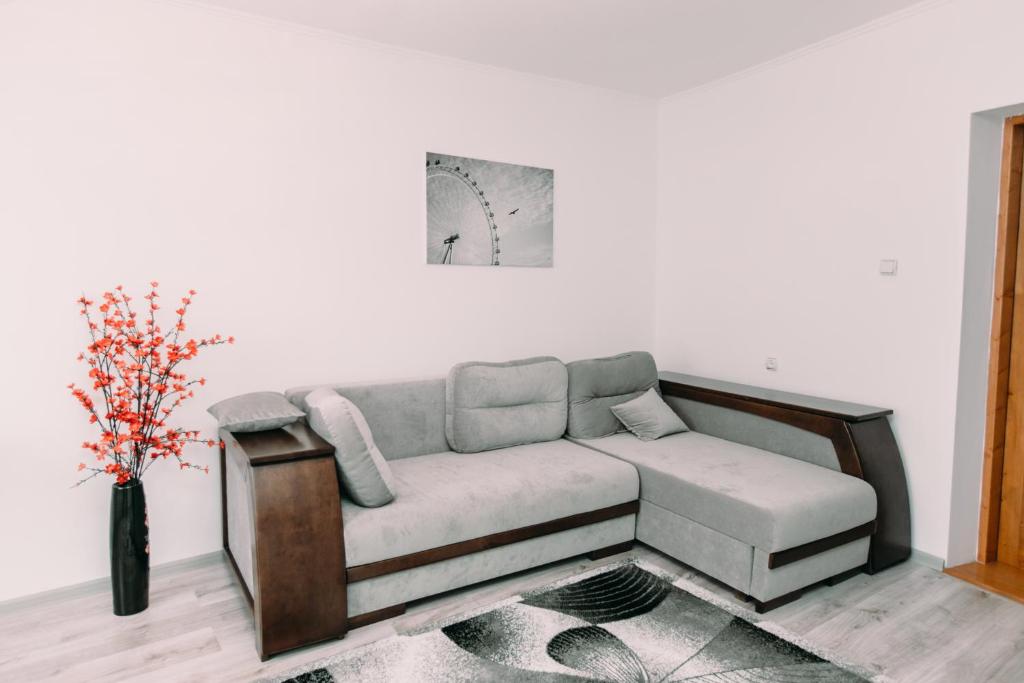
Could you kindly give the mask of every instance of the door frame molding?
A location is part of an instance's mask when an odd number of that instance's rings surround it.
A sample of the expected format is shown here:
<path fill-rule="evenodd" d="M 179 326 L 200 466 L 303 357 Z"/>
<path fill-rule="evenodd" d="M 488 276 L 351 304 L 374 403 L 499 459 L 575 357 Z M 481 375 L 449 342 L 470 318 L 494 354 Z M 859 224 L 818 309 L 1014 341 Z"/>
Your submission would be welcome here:
<path fill-rule="evenodd" d="M 997 553 L 1005 446 L 1010 357 L 1017 263 L 1021 221 L 1022 182 L 1024 178 L 1024 115 L 1006 118 L 1004 125 L 1001 163 L 995 268 L 985 424 L 985 436 L 978 547 L 978 562 L 995 562 Z"/>

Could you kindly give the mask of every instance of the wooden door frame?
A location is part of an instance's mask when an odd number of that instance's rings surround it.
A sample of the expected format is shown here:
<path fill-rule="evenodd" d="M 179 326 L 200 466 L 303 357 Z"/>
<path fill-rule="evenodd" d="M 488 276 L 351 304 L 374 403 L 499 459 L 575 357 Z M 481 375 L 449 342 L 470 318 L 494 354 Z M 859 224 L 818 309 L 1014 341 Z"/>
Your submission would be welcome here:
<path fill-rule="evenodd" d="M 1001 163 L 992 324 L 989 361 L 983 469 L 978 548 L 978 561 L 984 563 L 995 561 L 997 555 L 1003 467 L 1004 463 L 1011 343 L 1018 250 L 1021 222 L 1021 195 L 1024 166 L 1024 116 L 1014 116 L 1005 120 Z"/>

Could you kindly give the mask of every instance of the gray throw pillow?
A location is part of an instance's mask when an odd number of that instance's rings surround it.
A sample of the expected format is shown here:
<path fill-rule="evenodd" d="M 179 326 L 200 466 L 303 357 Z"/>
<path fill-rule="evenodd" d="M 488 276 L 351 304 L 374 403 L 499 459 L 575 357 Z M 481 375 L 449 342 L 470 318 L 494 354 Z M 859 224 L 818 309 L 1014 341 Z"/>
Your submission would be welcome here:
<path fill-rule="evenodd" d="M 391 468 L 375 444 L 367 422 L 357 406 L 331 389 L 319 389 L 306 396 L 305 401 L 309 409 L 308 418 L 311 428 L 318 434 L 335 447 L 335 460 L 343 488 L 353 502 L 364 507 L 378 507 L 393 501 L 396 490 Z"/>
<path fill-rule="evenodd" d="M 232 432 L 252 432 L 276 429 L 295 422 L 304 416 L 303 412 L 291 403 L 283 394 L 268 391 L 244 394 L 223 400 L 209 407 L 207 411 L 218 420 L 219 427 Z"/>
<path fill-rule="evenodd" d="M 635 399 L 610 407 L 612 412 L 625 427 L 642 441 L 650 441 L 672 434 L 689 431 L 688 427 L 678 415 L 672 410 L 655 390 L 652 388 Z"/>

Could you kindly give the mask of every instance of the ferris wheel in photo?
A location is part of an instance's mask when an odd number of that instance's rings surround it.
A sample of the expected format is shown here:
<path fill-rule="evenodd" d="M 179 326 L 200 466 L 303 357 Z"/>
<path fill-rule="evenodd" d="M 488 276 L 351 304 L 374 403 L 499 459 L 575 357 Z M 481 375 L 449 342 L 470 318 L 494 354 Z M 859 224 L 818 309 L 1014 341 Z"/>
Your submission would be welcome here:
<path fill-rule="evenodd" d="M 498 226 L 494 220 L 494 211 L 484 189 L 466 168 L 453 162 L 446 162 L 441 158 L 428 158 L 426 164 L 427 202 L 427 262 L 431 264 L 458 265 L 488 265 L 499 266 L 501 253 Z"/>

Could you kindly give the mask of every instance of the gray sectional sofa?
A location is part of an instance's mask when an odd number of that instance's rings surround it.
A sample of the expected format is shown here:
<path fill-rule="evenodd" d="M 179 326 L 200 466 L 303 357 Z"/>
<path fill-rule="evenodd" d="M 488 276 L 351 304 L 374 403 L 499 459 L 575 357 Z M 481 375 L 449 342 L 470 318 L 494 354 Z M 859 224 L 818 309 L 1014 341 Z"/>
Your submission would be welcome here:
<path fill-rule="evenodd" d="M 843 414 L 815 409 L 809 396 L 789 403 L 712 389 L 667 373 L 660 378 L 650 355 L 640 352 L 564 365 L 551 357 L 500 364 L 459 364 L 446 378 L 330 387 L 360 410 L 393 475 L 394 501 L 375 508 L 358 506 L 337 486 L 332 447 L 301 421 L 266 433 L 223 433 L 225 548 L 255 609 L 258 649 L 264 658 L 290 648 L 345 634 L 347 629 L 400 613 L 409 601 L 578 555 L 598 556 L 625 550 L 637 539 L 725 583 L 764 611 L 798 596 L 803 587 L 864 569 L 875 571 L 909 553 L 909 526 L 901 521 L 903 498 L 891 494 L 892 482 L 876 487 L 863 472 L 892 459 L 895 444 L 876 437 L 887 412 L 858 405 Z M 645 442 L 623 429 L 609 409 L 654 387 L 691 430 Z M 313 386 L 287 390 L 287 398 L 302 410 Z M 872 423 L 871 439 L 855 438 L 849 424 Z"/>

